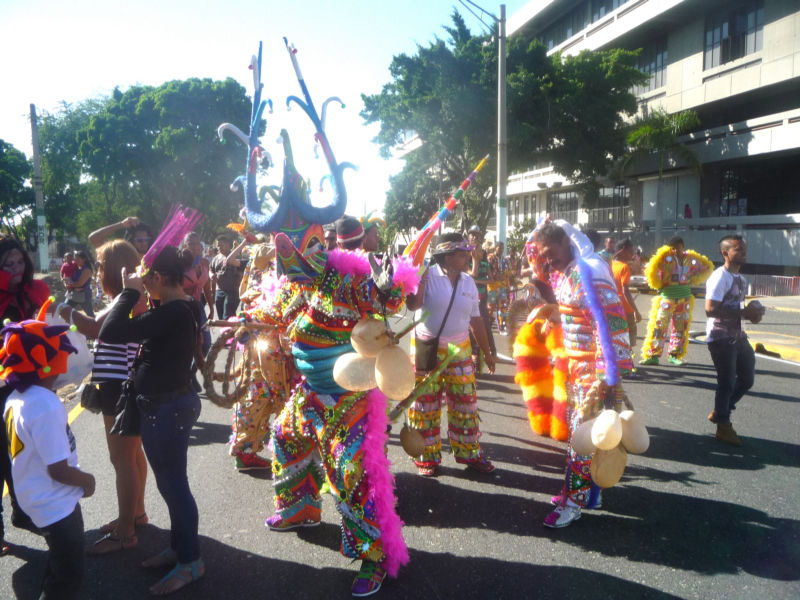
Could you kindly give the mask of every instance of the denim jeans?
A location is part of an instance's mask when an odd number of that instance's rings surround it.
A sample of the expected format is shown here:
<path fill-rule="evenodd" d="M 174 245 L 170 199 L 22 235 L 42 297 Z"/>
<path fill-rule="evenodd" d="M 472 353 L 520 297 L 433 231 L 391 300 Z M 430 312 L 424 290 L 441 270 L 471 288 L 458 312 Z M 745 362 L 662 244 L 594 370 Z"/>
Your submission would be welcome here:
<path fill-rule="evenodd" d="M 746 337 L 709 341 L 708 346 L 717 374 L 717 386 L 715 397 L 714 409 L 718 423 L 729 423 L 731 412 L 735 408 L 736 404 L 752 386 L 754 382 L 755 358 L 754 352 Z"/>
<path fill-rule="evenodd" d="M 50 525 L 41 528 L 44 537 L 49 549 L 48 560 L 45 574 L 42 585 L 40 600 L 70 599 L 78 598 L 84 574 L 84 552 L 83 541 L 84 527 L 80 505 L 76 504 L 74 511 L 68 516 Z"/>
<path fill-rule="evenodd" d="M 217 288 L 215 296 L 215 307 L 217 315 L 217 318 L 225 320 L 232 316 L 235 316 L 240 301 L 238 292 L 227 292 Z"/>
<path fill-rule="evenodd" d="M 172 398 L 166 402 L 156 404 L 141 414 L 141 435 L 143 448 L 153 471 L 159 491 L 168 508 L 171 523 L 170 547 L 177 553 L 179 563 L 189 563 L 199 558 L 198 534 L 199 520 L 197 506 L 189 486 L 187 471 L 187 458 L 190 433 L 199 416 L 201 407 L 199 397 L 192 391 Z"/>

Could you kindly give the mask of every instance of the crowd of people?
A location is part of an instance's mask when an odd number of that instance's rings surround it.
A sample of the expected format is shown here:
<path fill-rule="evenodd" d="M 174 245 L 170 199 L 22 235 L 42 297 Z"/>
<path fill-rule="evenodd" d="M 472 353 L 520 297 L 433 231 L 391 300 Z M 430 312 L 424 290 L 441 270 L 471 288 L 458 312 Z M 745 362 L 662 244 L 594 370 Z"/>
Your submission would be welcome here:
<path fill-rule="evenodd" d="M 87 554 L 107 554 L 137 547 L 137 529 L 148 523 L 145 496 L 149 464 L 170 516 L 170 537 L 163 551 L 143 562 L 144 567 L 171 569 L 149 588 L 154 595 L 170 594 L 204 576 L 198 541 L 198 512 L 187 474 L 189 435 L 200 414 L 204 384 L 197 379 L 213 341 L 207 322 L 259 323 L 252 375 L 245 397 L 234 405 L 229 452 L 238 471 L 272 468 L 276 511 L 264 522 L 271 531 L 282 532 L 320 525 L 323 486 L 328 486 L 342 517 L 342 553 L 362 563 L 351 588 L 354 598 L 372 595 L 408 561 L 386 453 L 387 401 L 373 383 L 357 389 L 343 387 L 333 365 L 352 348 L 351 332 L 359 321 L 385 318 L 405 306 L 416 314 L 410 354 L 418 382 L 427 383 L 407 409 L 407 426 L 422 437 L 422 449 L 412 458 L 420 476 L 434 477 L 442 460 L 441 407 L 446 402 L 449 446 L 456 462 L 481 474 L 496 469 L 482 447 L 476 374 L 484 364 L 493 374 L 498 356 L 492 332 L 510 333 L 509 307 L 516 298 L 536 298 L 529 308 L 551 307 L 542 320 L 542 334 L 559 327 L 566 395 L 565 424 L 569 431 L 563 484 L 543 525 L 553 528 L 566 527 L 603 502 L 602 491 L 591 476 L 591 456 L 572 446 L 572 434 L 602 408 L 606 398 L 622 395 L 620 379 L 636 375 L 632 355 L 641 316 L 629 291 L 631 276 L 643 273 L 656 293 L 639 365 L 656 365 L 670 335 L 668 357 L 673 366 L 684 364 L 692 304 L 691 287 L 707 283 L 708 347 L 719 378 L 713 410 L 709 417 L 721 442 L 739 444 L 730 413 L 753 383 L 754 357 L 741 325 L 742 317 L 756 323 L 764 313 L 756 303 L 743 307 L 746 286 L 739 270 L 746 260 L 746 244 L 740 236 L 727 236 L 719 243 L 723 265 L 715 270 L 712 262 L 674 238 L 656 252 L 645 267 L 631 240 L 599 239 L 563 222 L 544 222 L 529 236 L 524 257 L 500 244 L 484 243 L 481 228 L 441 234 L 430 247 L 430 264 L 420 270 L 405 258 L 379 253 L 384 222 L 373 214 L 359 218 L 344 216 L 298 248 L 280 231 L 256 241 L 224 232 L 206 246 L 197 231 L 186 231 L 180 246 L 158 243 L 163 237 L 133 216 L 97 230 L 87 238 L 97 258 L 87 249 L 66 253 L 61 270 L 65 301 L 55 304 L 45 283 L 33 277 L 33 264 L 24 247 L 12 237 L 0 238 L 0 310 L 4 324 L 0 374 L 6 427 L 0 428 L 2 478 L 10 488 L 11 524 L 43 534 L 50 551 L 41 597 L 78 598 L 84 566 L 83 523 L 79 500 L 94 494 L 94 478 L 78 468 L 75 440 L 55 389 L 72 351 L 69 328 L 43 325 L 49 311 L 93 342 L 93 369 L 81 395 L 83 405 L 101 412 L 109 456 L 116 478 L 117 509 Z M 96 304 L 90 285 L 94 280 L 104 301 Z M 259 456 L 271 437 L 272 460 Z M 457 357 L 437 369 L 455 346 Z"/>

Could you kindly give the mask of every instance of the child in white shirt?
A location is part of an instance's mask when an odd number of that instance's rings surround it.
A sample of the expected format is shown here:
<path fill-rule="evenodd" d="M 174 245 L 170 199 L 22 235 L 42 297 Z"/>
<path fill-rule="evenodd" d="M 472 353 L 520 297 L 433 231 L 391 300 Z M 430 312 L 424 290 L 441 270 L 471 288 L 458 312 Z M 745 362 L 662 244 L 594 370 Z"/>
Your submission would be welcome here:
<path fill-rule="evenodd" d="M 75 440 L 69 427 L 65 408 L 53 391 L 58 375 L 66 371 L 68 353 L 76 351 L 64 334 L 66 327 L 49 326 L 41 321 L 29 320 L 18 323 L 9 323 L 0 332 L 3 337 L 3 346 L 0 350 L 0 375 L 14 390 L 7 400 L 4 415 L 4 423 L 9 435 L 9 453 L 12 463 L 12 474 L 19 504 L 42 531 L 50 551 L 40 598 L 77 598 L 83 576 L 83 523 L 79 502 L 80 498 L 92 496 L 95 488 L 95 477 L 78 469 Z M 41 320 L 48 301 L 38 315 Z"/>

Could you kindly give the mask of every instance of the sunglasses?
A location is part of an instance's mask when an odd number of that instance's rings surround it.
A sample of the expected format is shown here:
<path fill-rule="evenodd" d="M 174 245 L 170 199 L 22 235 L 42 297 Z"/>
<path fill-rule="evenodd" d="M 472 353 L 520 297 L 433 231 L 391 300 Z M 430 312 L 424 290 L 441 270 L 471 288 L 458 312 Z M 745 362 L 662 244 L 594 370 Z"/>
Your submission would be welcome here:
<path fill-rule="evenodd" d="M 150 236 L 145 238 L 135 238 L 134 241 L 136 243 L 149 243 L 151 240 Z"/>

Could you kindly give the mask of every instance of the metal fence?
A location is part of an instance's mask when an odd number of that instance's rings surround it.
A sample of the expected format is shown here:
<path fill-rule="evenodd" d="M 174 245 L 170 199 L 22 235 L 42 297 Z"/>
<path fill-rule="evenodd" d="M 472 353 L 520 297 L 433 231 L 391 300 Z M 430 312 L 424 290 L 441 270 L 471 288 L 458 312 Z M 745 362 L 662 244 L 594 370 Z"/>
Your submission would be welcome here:
<path fill-rule="evenodd" d="M 766 296 L 791 296 L 800 295 L 800 277 L 763 275 L 757 274 L 746 276 L 750 285 L 749 295 Z"/>

